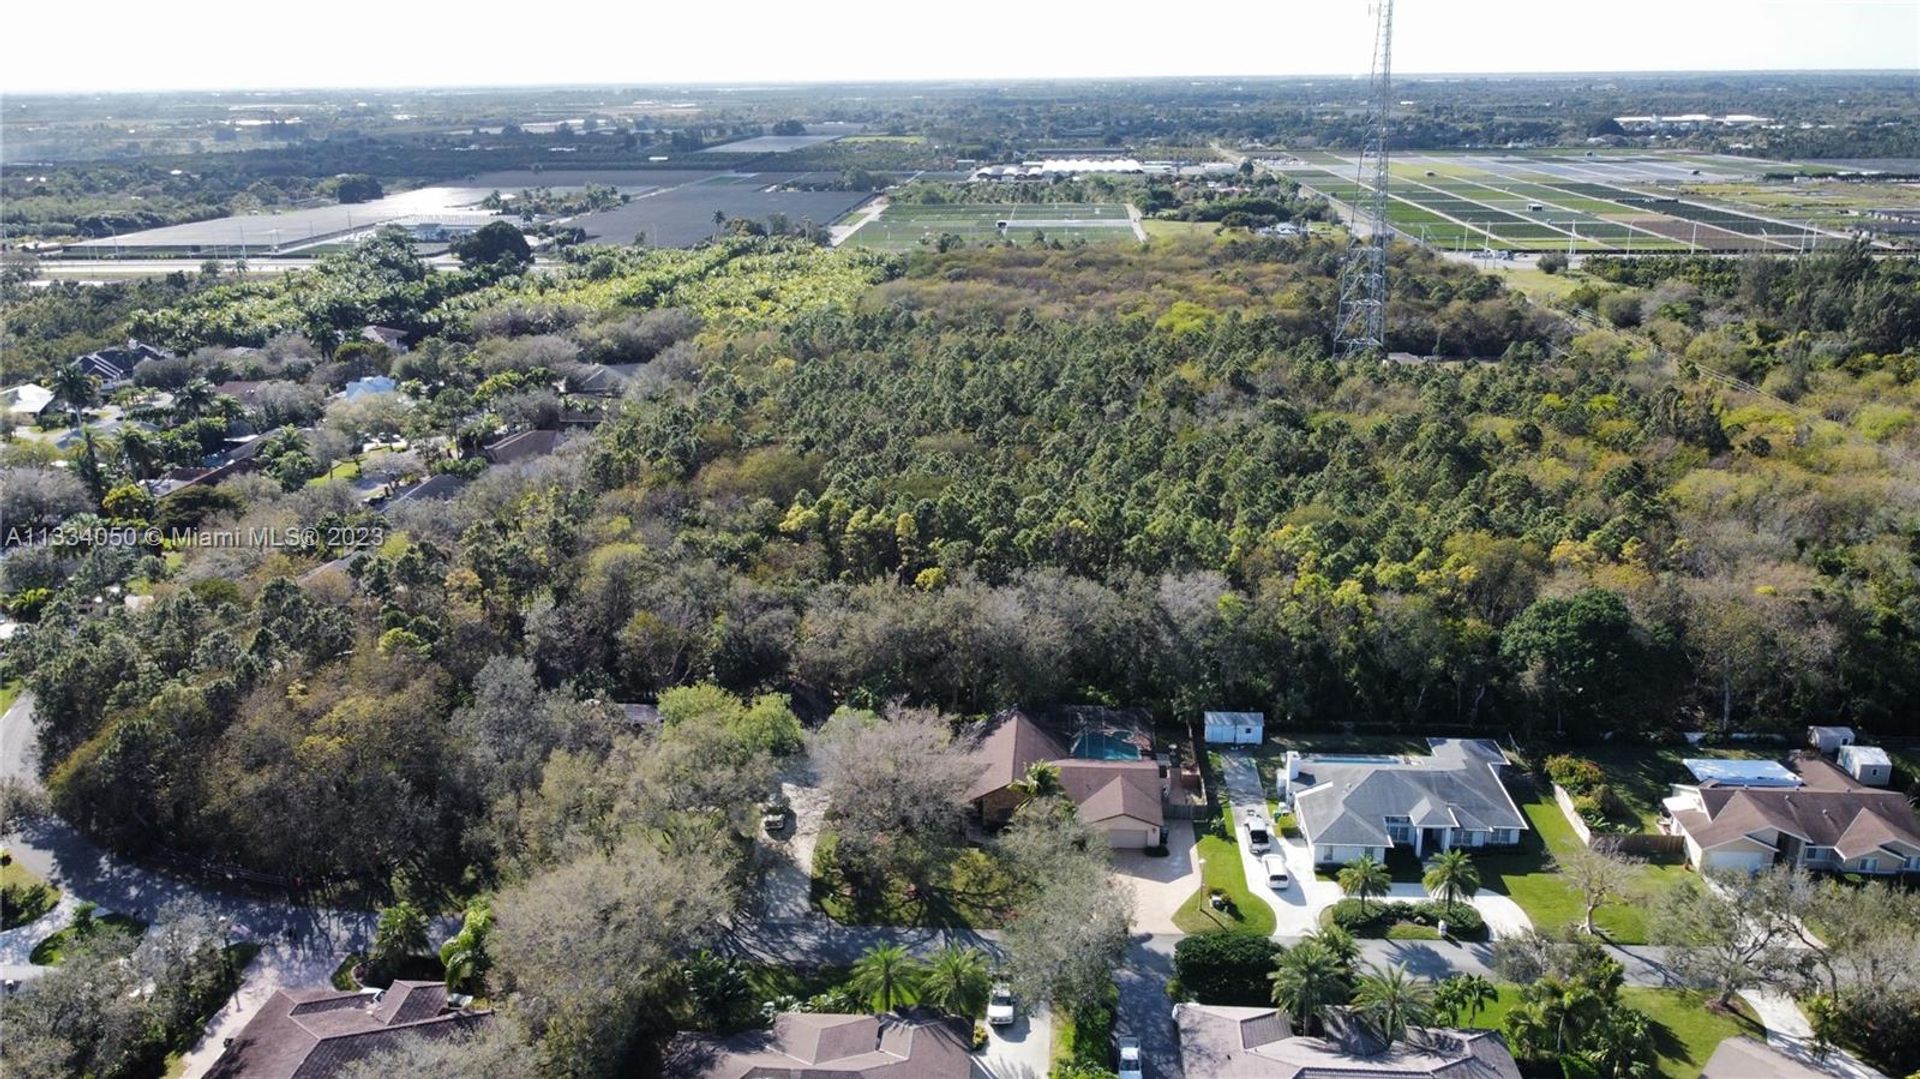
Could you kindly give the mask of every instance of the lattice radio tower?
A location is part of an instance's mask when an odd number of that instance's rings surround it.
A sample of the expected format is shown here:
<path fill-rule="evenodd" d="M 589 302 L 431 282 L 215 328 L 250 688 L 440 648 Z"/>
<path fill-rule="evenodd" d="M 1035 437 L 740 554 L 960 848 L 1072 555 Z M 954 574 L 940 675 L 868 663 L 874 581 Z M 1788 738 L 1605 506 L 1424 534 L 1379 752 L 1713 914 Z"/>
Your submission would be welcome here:
<path fill-rule="evenodd" d="M 1393 103 L 1391 87 L 1391 47 L 1393 0 L 1374 0 L 1376 24 L 1365 139 L 1357 164 L 1349 247 L 1342 266 L 1334 343 L 1336 357 L 1346 359 L 1384 352 L 1387 294 L 1387 247 L 1393 232 L 1388 222 L 1389 144 L 1390 113 Z"/>

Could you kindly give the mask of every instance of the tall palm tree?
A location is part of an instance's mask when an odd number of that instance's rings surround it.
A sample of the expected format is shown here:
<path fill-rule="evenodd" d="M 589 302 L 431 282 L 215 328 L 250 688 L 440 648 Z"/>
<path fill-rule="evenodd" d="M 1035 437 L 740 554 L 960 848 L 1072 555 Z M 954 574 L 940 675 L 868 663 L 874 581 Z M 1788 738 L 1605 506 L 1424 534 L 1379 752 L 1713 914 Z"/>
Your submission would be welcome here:
<path fill-rule="evenodd" d="M 880 945 L 868 949 L 853 965 L 849 985 L 877 1011 L 888 1011 L 914 1001 L 920 978 L 921 968 L 902 945 Z"/>
<path fill-rule="evenodd" d="M 1442 852 L 1433 859 L 1422 878 L 1423 885 L 1432 893 L 1439 895 L 1444 905 L 1450 907 L 1463 900 L 1471 898 L 1480 887 L 1480 877 L 1470 855 L 1464 850 L 1458 848 Z"/>
<path fill-rule="evenodd" d="M 67 406 L 75 426 L 80 424 L 83 410 L 93 404 L 97 395 L 97 386 L 95 380 L 76 360 L 63 365 L 53 373 L 50 386 L 55 398 Z"/>
<path fill-rule="evenodd" d="M 152 436 L 137 428 L 126 428 L 121 434 L 119 447 L 130 474 L 137 479 L 151 479 L 160 472 L 164 457 L 163 450 Z"/>
<path fill-rule="evenodd" d="M 1269 977 L 1273 1004 L 1287 1012 L 1303 1030 L 1318 1024 L 1320 1012 L 1327 1007 L 1345 1004 L 1352 990 L 1345 965 L 1327 948 L 1312 940 L 1306 940 L 1282 953 Z"/>
<path fill-rule="evenodd" d="M 211 383 L 205 379 L 195 378 L 179 388 L 174 392 L 173 407 L 176 414 L 187 419 L 197 418 L 216 403 L 218 395 Z"/>
<path fill-rule="evenodd" d="M 1337 875 L 1337 880 L 1344 894 L 1359 898 L 1363 914 L 1368 910 L 1368 900 L 1373 897 L 1386 895 L 1390 890 L 1392 882 L 1390 873 L 1385 866 L 1368 855 L 1362 857 L 1344 866 Z"/>
<path fill-rule="evenodd" d="M 1434 1014 L 1432 982 L 1412 979 L 1403 966 L 1395 965 L 1385 968 L 1370 964 L 1368 973 L 1362 975 L 1355 987 L 1352 1001 L 1357 1011 L 1367 1019 L 1381 1037 L 1390 1043 L 1404 1037 L 1409 1026 L 1421 1026 L 1431 1022 Z"/>
<path fill-rule="evenodd" d="M 1450 1023 L 1461 1022 L 1463 1014 L 1469 1023 L 1478 1018 L 1484 1009 L 1498 1000 L 1498 989 L 1486 978 L 1477 974 L 1462 974 L 1449 977 L 1436 988 L 1434 995 L 1435 1010 L 1446 1015 Z"/>
<path fill-rule="evenodd" d="M 1327 925 L 1309 933 L 1307 939 L 1317 944 L 1339 961 L 1343 971 L 1350 976 L 1358 964 L 1360 953 L 1359 944 L 1351 932 L 1338 925 Z"/>
<path fill-rule="evenodd" d="M 963 1018 L 975 1018 L 984 1011 L 991 986 L 991 975 L 985 955 L 978 948 L 950 945 L 933 956 L 920 976 L 918 995 L 920 1003 Z"/>

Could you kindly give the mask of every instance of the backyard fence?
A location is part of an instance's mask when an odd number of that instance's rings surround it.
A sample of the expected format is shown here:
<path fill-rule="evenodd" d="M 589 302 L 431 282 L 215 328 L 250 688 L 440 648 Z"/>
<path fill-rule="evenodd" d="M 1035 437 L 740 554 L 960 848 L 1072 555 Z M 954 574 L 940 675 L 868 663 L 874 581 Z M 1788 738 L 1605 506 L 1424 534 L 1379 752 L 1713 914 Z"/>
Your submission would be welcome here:
<path fill-rule="evenodd" d="M 1653 833 L 1633 833 L 1627 834 L 1595 833 L 1575 807 L 1572 796 L 1561 785 L 1553 784 L 1552 789 L 1555 800 L 1574 832 L 1586 847 L 1604 852 L 1657 859 L 1680 857 L 1685 855 L 1685 843 L 1683 837 Z"/>

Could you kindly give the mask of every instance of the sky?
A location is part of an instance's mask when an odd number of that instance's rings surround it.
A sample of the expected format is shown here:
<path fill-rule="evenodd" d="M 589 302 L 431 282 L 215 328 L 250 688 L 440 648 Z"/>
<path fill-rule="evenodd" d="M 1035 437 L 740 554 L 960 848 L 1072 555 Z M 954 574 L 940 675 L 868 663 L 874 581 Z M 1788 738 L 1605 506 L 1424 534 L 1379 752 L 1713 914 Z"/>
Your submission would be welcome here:
<path fill-rule="evenodd" d="M 0 67 L 0 92 L 714 83 L 1252 75 L 1341 75 L 1366 71 L 1372 39 L 1368 0 L 1211 0 L 1195 3 L 1063 0 L 984 0 L 938 5 L 921 0 L 654 0 L 640 3 L 533 5 L 474 0 L 452 5 L 408 0 L 338 0 L 302 5 L 251 0 L 88 0 L 9 4 L 0 16 L 0 30 L 15 44 Z M 1885 69 L 1920 71 L 1920 0 L 1399 0 L 1396 11 L 1394 70 L 1406 73 Z"/>

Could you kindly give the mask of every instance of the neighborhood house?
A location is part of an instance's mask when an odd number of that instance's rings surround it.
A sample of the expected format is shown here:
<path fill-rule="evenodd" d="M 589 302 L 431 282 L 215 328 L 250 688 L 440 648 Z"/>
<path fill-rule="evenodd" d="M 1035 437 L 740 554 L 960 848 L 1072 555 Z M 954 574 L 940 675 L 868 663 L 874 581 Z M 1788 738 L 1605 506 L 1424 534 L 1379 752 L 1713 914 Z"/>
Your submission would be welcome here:
<path fill-rule="evenodd" d="M 921 1010 L 878 1015 L 785 1013 L 776 1016 L 771 1030 L 747 1032 L 723 1039 L 691 1034 L 679 1037 L 667 1053 L 666 1075 L 681 1079 L 967 1079 L 970 1072 L 969 1031 L 958 1021 Z"/>
<path fill-rule="evenodd" d="M 1016 786 L 1036 763 L 1052 764 L 1058 771 L 1062 790 L 1077 805 L 1079 819 L 1106 834 L 1113 849 L 1144 849 L 1165 843 L 1164 801 L 1168 769 L 1152 757 L 1153 742 L 1144 722 L 1131 721 L 1126 714 L 1101 709 L 1078 714 L 1063 729 L 1049 728 L 1016 708 L 995 718 L 977 740 L 974 755 L 981 772 L 967 795 L 987 826 L 1004 825 L 1026 797 Z"/>
<path fill-rule="evenodd" d="M 1395 1079 L 1402 1077 L 1431 1077 L 1435 1079 L 1520 1079 L 1517 1063 L 1498 1033 L 1485 1030 L 1458 1030 L 1409 1027 L 1404 1038 L 1389 1045 L 1347 1010 L 1335 1008 L 1324 1011 L 1325 1037 L 1295 1036 L 1288 1018 L 1273 1008 L 1215 1006 L 1183 1003 L 1174 1008 L 1184 1072 L 1191 1079 Z"/>
<path fill-rule="evenodd" d="M 341 1074 L 352 1064 L 396 1048 L 413 1039 L 438 1038 L 473 1031 L 492 1020 L 491 1010 L 470 1011 L 453 1003 L 443 983 L 398 981 L 386 990 L 278 990 L 230 1043 L 208 1073 L 214 1079 L 324 1079 Z"/>
<path fill-rule="evenodd" d="M 1699 871 L 1757 871 L 1779 863 L 1805 868 L 1873 874 L 1920 872 L 1920 825 L 1904 795 L 1863 785 L 1836 765 L 1817 757 L 1801 756 L 1787 762 L 1794 784 L 1759 786 L 1708 778 L 1693 784 L 1675 784 L 1663 804 L 1668 816 L 1662 823 L 1666 831 L 1684 838 L 1689 862 Z"/>
<path fill-rule="evenodd" d="M 1384 862 L 1390 848 L 1408 848 L 1415 857 L 1448 849 L 1515 845 L 1529 825 L 1500 778 L 1507 761 L 1497 744 L 1484 740 L 1434 738 L 1428 755 L 1300 754 L 1290 751 L 1277 785 L 1319 865 L 1342 865 L 1365 856 Z"/>

